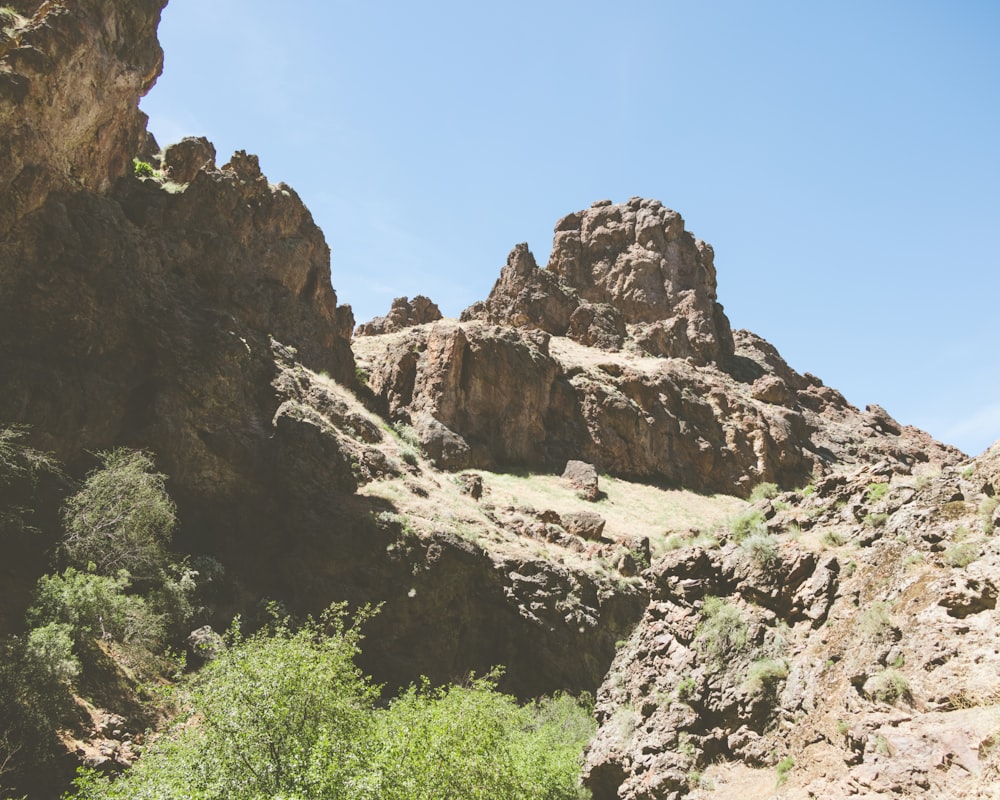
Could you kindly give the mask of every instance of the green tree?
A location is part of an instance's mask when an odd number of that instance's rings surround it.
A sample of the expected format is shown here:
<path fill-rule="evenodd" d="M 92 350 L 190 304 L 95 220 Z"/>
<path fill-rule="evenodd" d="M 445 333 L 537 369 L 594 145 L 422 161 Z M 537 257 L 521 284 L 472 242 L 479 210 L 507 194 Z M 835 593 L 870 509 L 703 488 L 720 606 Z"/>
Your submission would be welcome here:
<path fill-rule="evenodd" d="M 432 689 L 425 685 L 404 692 L 386 708 L 378 708 L 379 691 L 353 664 L 359 649 L 358 619 L 349 627 L 342 607 L 333 607 L 324 617 L 295 630 L 284 623 L 244 639 L 231 630 L 229 647 L 203 670 L 181 694 L 190 714 L 152 746 L 129 772 L 114 782 L 93 773 L 83 773 L 77 780 L 78 797 L 92 800 L 118 798 L 244 800 L 323 798 L 327 800 L 463 800 L 479 798 L 494 800 L 568 800 L 583 797 L 578 781 L 582 749 L 595 727 L 586 710 L 566 696 L 523 707 L 512 698 L 497 692 L 491 680 L 479 680 L 468 686 Z"/>
<path fill-rule="evenodd" d="M 28 445 L 26 441 L 29 428 L 19 425 L 0 428 L 0 532 L 11 533 L 29 531 L 33 528 L 28 522 L 35 499 L 35 492 L 42 477 L 46 475 L 62 476 L 61 468 L 53 457 Z"/>
<path fill-rule="evenodd" d="M 167 547 L 176 524 L 176 508 L 165 489 L 165 476 L 155 471 L 151 456 L 145 452 L 122 448 L 98 454 L 103 465 L 89 474 L 81 490 L 67 501 L 63 511 L 65 529 L 64 550 L 71 564 L 82 569 L 92 563 L 101 575 L 114 575 L 124 568 L 137 580 L 156 579 L 168 563 Z"/>

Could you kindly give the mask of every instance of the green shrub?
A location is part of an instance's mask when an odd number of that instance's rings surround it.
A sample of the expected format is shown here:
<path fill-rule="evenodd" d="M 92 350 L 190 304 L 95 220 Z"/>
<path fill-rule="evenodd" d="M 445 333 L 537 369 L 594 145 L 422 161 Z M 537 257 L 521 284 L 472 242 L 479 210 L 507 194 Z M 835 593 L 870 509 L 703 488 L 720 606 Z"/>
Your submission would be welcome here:
<path fill-rule="evenodd" d="M 137 158 L 133 158 L 133 173 L 136 178 L 155 177 L 155 172 L 151 164 L 140 160 Z"/>
<path fill-rule="evenodd" d="M 747 645 L 748 627 L 739 609 L 735 606 L 718 597 L 706 596 L 701 610 L 702 620 L 696 631 L 694 646 L 701 655 L 716 662 L 721 662 L 726 656 L 740 652 Z"/>
<path fill-rule="evenodd" d="M 128 772 L 114 782 L 88 771 L 77 778 L 78 798 L 143 798 L 184 797 L 235 800 L 245 798 L 360 800 L 420 800 L 452 798 L 572 800 L 580 797 L 578 776 L 582 749 L 594 730 L 589 711 L 565 696 L 523 707 L 497 691 L 491 678 L 461 686 L 433 689 L 426 684 L 405 691 L 387 706 L 378 706 L 378 691 L 354 664 L 360 641 L 357 625 L 368 614 L 364 610 L 350 627 L 341 607 L 334 607 L 318 622 L 310 621 L 296 631 L 283 622 L 245 639 L 231 629 L 230 646 L 193 679 L 181 696 L 191 715 L 158 740 Z"/>
<path fill-rule="evenodd" d="M 689 675 L 683 678 L 677 685 L 677 696 L 680 701 L 687 703 L 692 697 L 696 688 L 696 683 L 693 677 Z"/>
<path fill-rule="evenodd" d="M 766 533 L 766 522 L 763 513 L 758 509 L 752 509 L 742 514 L 737 516 L 731 521 L 729 526 L 735 540 L 739 542 L 748 536 L 755 533 Z"/>
<path fill-rule="evenodd" d="M 788 663 L 782 659 L 765 659 L 753 663 L 750 667 L 743 688 L 751 694 L 773 694 L 776 690 L 778 684 L 787 678 L 789 670 Z"/>
<path fill-rule="evenodd" d="M 831 547 L 838 547 L 846 543 L 846 538 L 843 533 L 835 529 L 829 529 L 821 536 L 821 541 L 825 544 Z"/>
<path fill-rule="evenodd" d="M 144 598 L 126 593 L 130 585 L 130 576 L 124 571 L 114 578 L 78 571 L 70 566 L 60 575 L 44 575 L 37 583 L 33 602 L 26 615 L 29 626 L 40 627 L 54 623 L 66 626 L 78 644 L 87 639 L 109 639 L 124 644 L 138 644 L 149 647 L 160 641 L 163 634 L 162 619 L 154 613 Z"/>
<path fill-rule="evenodd" d="M 888 492 L 891 486 L 887 483 L 879 482 L 874 482 L 867 485 L 866 498 L 869 503 L 875 503 L 881 500 Z"/>
<path fill-rule="evenodd" d="M 756 485 L 749 495 L 749 502 L 755 502 L 766 499 L 773 499 L 779 492 L 779 486 L 775 483 L 767 482 L 763 482 Z"/>
<path fill-rule="evenodd" d="M 892 705 L 901 700 L 912 701 L 912 696 L 908 680 L 898 669 L 889 668 L 868 680 L 865 685 L 865 690 L 872 699 Z"/>
<path fill-rule="evenodd" d="M 758 568 L 766 570 L 774 567 L 781 561 L 778 538 L 773 534 L 756 532 L 749 535 L 741 541 L 740 546 L 742 550 L 747 556 Z"/>
<path fill-rule="evenodd" d="M 123 448 L 98 454 L 103 465 L 89 474 L 82 489 L 67 501 L 63 511 L 66 532 L 63 547 L 71 565 L 82 568 L 94 563 L 97 572 L 103 575 L 114 575 L 124 568 L 137 580 L 156 579 L 169 562 L 166 548 L 176 524 L 176 508 L 165 490 L 165 476 L 153 471 L 152 457 L 147 453 Z"/>

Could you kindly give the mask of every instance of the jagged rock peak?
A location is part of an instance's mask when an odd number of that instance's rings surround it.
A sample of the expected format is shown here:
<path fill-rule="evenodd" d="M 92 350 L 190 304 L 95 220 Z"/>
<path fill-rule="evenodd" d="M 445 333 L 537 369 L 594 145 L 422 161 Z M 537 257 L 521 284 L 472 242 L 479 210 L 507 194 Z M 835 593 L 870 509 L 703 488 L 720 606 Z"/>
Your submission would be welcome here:
<path fill-rule="evenodd" d="M 480 319 L 493 323 L 540 329 L 610 351 L 632 346 L 656 356 L 689 358 L 698 363 L 723 363 L 732 357 L 734 348 L 730 325 L 717 298 L 713 248 L 685 230 L 682 217 L 656 200 L 633 198 L 625 204 L 598 201 L 588 209 L 569 214 L 556 223 L 552 254 L 546 269 L 540 270 L 525 243 L 514 247 L 488 299 L 465 310 L 463 319 Z"/>
<path fill-rule="evenodd" d="M 418 295 L 411 300 L 405 296 L 394 299 L 388 315 L 376 317 L 366 323 L 359 324 L 354 335 L 361 336 L 370 336 L 396 332 L 408 327 L 437 321 L 443 318 L 438 306 L 426 296 Z"/>

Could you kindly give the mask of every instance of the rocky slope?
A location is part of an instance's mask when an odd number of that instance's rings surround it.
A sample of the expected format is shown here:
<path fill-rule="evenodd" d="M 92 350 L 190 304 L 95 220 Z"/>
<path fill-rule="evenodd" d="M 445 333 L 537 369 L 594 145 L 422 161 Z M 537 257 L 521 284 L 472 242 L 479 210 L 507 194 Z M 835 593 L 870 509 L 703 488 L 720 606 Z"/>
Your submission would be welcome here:
<path fill-rule="evenodd" d="M 994 797 L 1000 769 L 1000 682 L 996 632 L 1000 558 L 996 451 L 964 469 L 948 468 L 913 477 L 895 476 L 883 465 L 825 479 L 806 492 L 788 493 L 760 502 L 752 531 L 721 530 L 721 547 L 685 546 L 659 559 L 646 574 L 653 595 L 642 620 L 617 657 L 597 698 L 601 728 L 588 754 L 587 780 L 596 798 L 744 797 L 753 785 L 756 796 L 809 797 Z"/>
<path fill-rule="evenodd" d="M 425 675 L 442 682 L 505 664 L 504 687 L 526 697 L 558 689 L 598 691 L 599 734 L 589 751 L 585 777 L 596 798 L 879 796 L 988 797 L 998 773 L 996 605 L 1000 558 L 995 539 L 1000 450 L 966 464 L 961 454 L 896 421 L 876 405 L 861 412 L 813 375 L 795 373 L 767 342 L 731 327 L 718 300 L 713 250 L 686 231 L 680 215 L 651 200 L 598 204 L 558 221 L 551 261 L 541 270 L 525 245 L 514 248 L 490 296 L 450 321 L 425 297 L 397 301 L 387 316 L 359 328 L 330 285 L 329 247 L 293 189 L 267 181 L 254 156 L 238 151 L 222 165 L 207 140 L 190 138 L 162 150 L 146 134 L 137 102 L 158 74 L 162 57 L 154 34 L 163 2 L 19 1 L 0 21 L 0 299 L 0 425 L 28 423 L 33 446 L 53 451 L 76 479 L 94 464 L 92 452 L 120 445 L 151 449 L 180 511 L 179 550 L 218 557 L 231 580 L 215 611 L 218 619 L 270 596 L 297 611 L 318 610 L 334 600 L 385 604 L 367 631 L 364 668 L 392 686 Z M 1 630 L 14 631 L 59 523 L 53 512 L 33 540 L 5 529 Z M 110 709 L 94 712 L 94 742 L 128 726 Z M 749 505 L 741 499 L 768 480 L 787 491 Z M 134 156 L 151 162 L 152 176 L 133 174 Z"/>

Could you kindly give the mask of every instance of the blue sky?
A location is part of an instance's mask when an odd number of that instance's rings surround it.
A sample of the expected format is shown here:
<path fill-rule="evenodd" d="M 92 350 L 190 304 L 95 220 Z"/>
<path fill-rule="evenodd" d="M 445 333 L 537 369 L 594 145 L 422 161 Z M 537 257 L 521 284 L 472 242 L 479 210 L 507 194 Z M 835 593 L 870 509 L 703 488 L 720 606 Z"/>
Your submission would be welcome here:
<path fill-rule="evenodd" d="M 720 298 L 734 327 L 752 330 L 774 344 L 793 368 L 817 375 L 859 407 L 877 402 L 903 423 L 916 425 L 974 455 L 1000 437 L 1000 316 L 996 313 L 1000 275 L 1000 4 L 990 0 L 844 0 L 834 3 L 727 0 L 521 1 L 501 3 L 308 0 L 285 6 L 259 0 L 169 0 L 160 29 L 165 72 L 142 104 L 161 146 L 187 135 L 205 135 L 215 143 L 222 164 L 236 148 L 256 153 L 270 181 L 290 183 L 308 205 L 331 245 L 333 286 L 361 322 L 387 311 L 393 296 L 427 294 L 450 316 L 487 295 L 513 245 L 526 240 L 544 265 L 556 219 L 601 198 L 655 197 L 684 215 L 689 230 L 715 246 Z"/>

